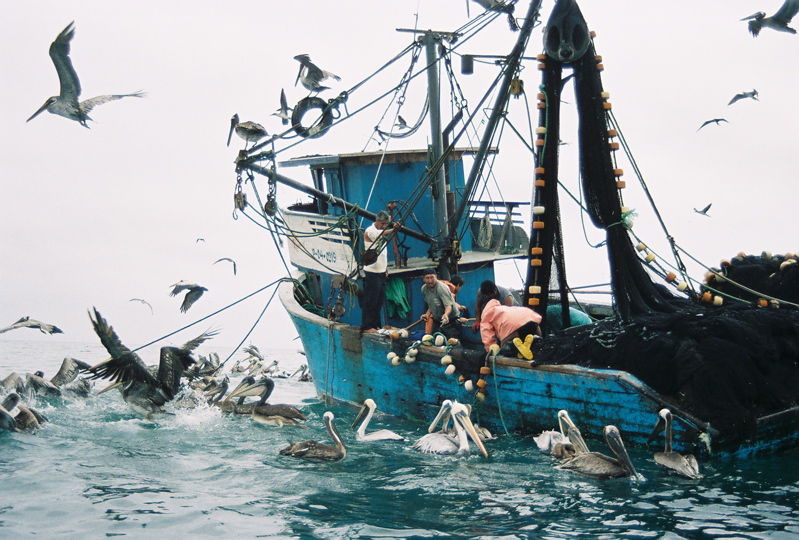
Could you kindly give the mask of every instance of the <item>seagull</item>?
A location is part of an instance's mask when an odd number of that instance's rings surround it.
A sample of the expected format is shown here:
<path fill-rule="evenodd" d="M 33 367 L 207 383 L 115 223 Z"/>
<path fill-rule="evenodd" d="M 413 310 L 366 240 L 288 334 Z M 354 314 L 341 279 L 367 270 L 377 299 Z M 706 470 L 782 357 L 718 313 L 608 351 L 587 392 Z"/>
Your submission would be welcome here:
<path fill-rule="evenodd" d="M 778 31 L 796 34 L 796 30 L 788 26 L 792 19 L 799 11 L 799 0 L 785 0 L 783 4 L 777 12 L 770 17 L 766 17 L 766 13 L 761 11 L 740 20 L 743 21 L 749 20 L 748 26 L 749 30 L 753 37 L 757 37 L 764 26 L 765 27 Z"/>
<path fill-rule="evenodd" d="M 301 64 L 295 84 L 296 87 L 297 82 L 301 82 L 303 86 L 311 92 L 319 92 L 330 88 L 321 85 L 321 82 L 329 78 L 340 81 L 340 77 L 330 72 L 323 70 L 311 62 L 309 54 L 301 54 L 294 57 Z"/>
<path fill-rule="evenodd" d="M 150 308 L 151 314 L 153 314 L 153 309 L 151 305 L 146 300 L 137 298 L 131 298 L 129 301 L 131 302 L 136 301 L 146 305 Z"/>
<path fill-rule="evenodd" d="M 728 106 L 742 99 L 748 98 L 759 101 L 758 97 L 758 93 L 756 89 L 754 89 L 750 92 L 742 92 L 736 95 L 732 98 L 728 104 Z"/>
<path fill-rule="evenodd" d="M 410 128 L 404 118 L 400 115 L 399 114 L 397 118 L 398 122 L 394 126 L 400 129 L 410 129 Z"/>
<path fill-rule="evenodd" d="M 30 328 L 38 328 L 42 333 L 51 334 L 64 332 L 58 328 L 59 327 L 31 319 L 27 316 L 20 318 L 20 319 L 8 327 L 0 329 L 0 334 L 19 328 L 29 327 Z"/>
<path fill-rule="evenodd" d="M 716 125 L 720 125 L 720 122 L 730 123 L 725 119 L 721 118 L 715 118 L 717 119 L 712 119 L 704 122 L 697 130 L 698 131 L 700 130 L 707 125 L 711 123 L 715 123 Z"/>
<path fill-rule="evenodd" d="M 175 296 L 182 291 L 187 290 L 187 293 L 180 308 L 181 312 L 186 313 L 188 310 L 208 289 L 197 284 L 188 282 L 184 280 L 182 280 L 170 286 L 174 289 L 170 292 L 170 296 Z"/>
<path fill-rule="evenodd" d="M 237 270 L 236 262 L 230 258 L 221 258 L 216 261 L 212 264 L 216 264 L 222 261 L 229 261 L 233 266 L 233 272 L 235 276 L 236 274 L 236 268 Z"/>
<path fill-rule="evenodd" d="M 251 142 L 256 143 L 261 139 L 267 136 L 268 134 L 265 128 L 261 125 L 250 121 L 240 122 L 238 114 L 234 114 L 231 120 L 230 129 L 227 144 L 228 147 L 233 133 L 235 131 L 237 135 L 247 143 Z"/>
<path fill-rule="evenodd" d="M 707 213 L 712 205 L 712 203 L 707 205 L 707 206 L 700 210 L 694 208 L 694 211 L 699 214 L 705 216 L 710 217 L 708 213 Z"/>
<path fill-rule="evenodd" d="M 204 238 L 197 238 L 195 242 L 196 243 L 203 242 L 204 244 L 205 240 Z"/>
<path fill-rule="evenodd" d="M 291 119 L 291 115 L 289 114 L 290 108 L 288 107 L 285 92 L 282 88 L 281 90 L 280 101 L 280 108 L 274 113 L 271 115 L 281 117 L 283 125 L 288 125 Z"/>
<path fill-rule="evenodd" d="M 27 121 L 28 122 L 45 110 L 53 114 L 59 115 L 79 122 L 82 126 L 89 128 L 86 121 L 92 119 L 87 115 L 95 106 L 126 97 L 144 97 L 145 93 L 140 91 L 131 94 L 109 95 L 102 95 L 79 102 L 78 98 L 81 92 L 80 83 L 69 56 L 70 50 L 70 42 L 74 35 L 74 20 L 59 34 L 49 48 L 49 54 L 55 66 L 60 82 L 60 95 L 48 98 L 45 102 Z"/>

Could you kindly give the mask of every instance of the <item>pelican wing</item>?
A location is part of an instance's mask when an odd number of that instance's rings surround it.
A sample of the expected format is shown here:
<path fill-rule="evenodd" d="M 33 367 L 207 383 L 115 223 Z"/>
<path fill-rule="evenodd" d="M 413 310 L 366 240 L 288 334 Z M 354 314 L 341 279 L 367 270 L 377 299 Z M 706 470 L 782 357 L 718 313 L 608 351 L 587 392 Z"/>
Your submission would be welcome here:
<path fill-rule="evenodd" d="M 189 352 L 193 352 L 197 348 L 206 341 L 219 333 L 217 330 L 211 330 L 204 332 L 195 338 L 185 343 L 181 348 L 185 351 Z"/>
<path fill-rule="evenodd" d="M 168 400 L 172 399 L 180 388 L 180 379 L 184 370 L 191 366 L 195 362 L 190 353 L 182 348 L 172 347 L 162 347 L 160 353 L 160 360 L 157 379 Z"/>
<path fill-rule="evenodd" d="M 786 0 L 780 8 L 771 18 L 787 25 L 798 12 L 799 14 L 799 0 Z"/>
<path fill-rule="evenodd" d="M 60 86 L 60 99 L 69 101 L 72 106 L 76 109 L 78 108 L 78 97 L 81 92 L 81 86 L 76 72 L 69 57 L 70 49 L 70 42 L 74 35 L 74 20 L 60 33 L 51 45 L 49 49 L 49 54 L 54 64 L 59 78 Z"/>
<path fill-rule="evenodd" d="M 261 360 L 265 359 L 264 358 L 258 347 L 252 344 L 242 349 L 243 351 L 244 352 Z"/>
<path fill-rule="evenodd" d="M 155 378 L 149 372 L 139 356 L 124 345 L 111 327 L 95 308 L 94 311 L 95 317 L 90 316 L 94 329 L 111 358 L 88 369 L 94 374 L 93 379 L 108 378 L 114 382 L 125 382 L 136 381 L 156 385 Z"/>
<path fill-rule="evenodd" d="M 69 383 L 75 380 L 81 371 L 88 371 L 90 367 L 88 363 L 67 356 L 62 362 L 62 364 L 59 370 L 54 377 L 51 378 L 50 382 L 55 386 L 60 387 Z"/>
<path fill-rule="evenodd" d="M 142 98 L 147 94 L 143 92 L 139 91 L 131 94 L 109 95 L 102 95 L 81 101 L 79 107 L 83 113 L 88 114 L 94 107 L 112 101 L 118 100 L 127 97 L 137 97 Z"/>
<path fill-rule="evenodd" d="M 181 312 L 186 313 L 191 306 L 200 298 L 207 289 L 206 288 L 197 286 L 193 288 L 189 289 L 181 305 L 180 310 Z"/>

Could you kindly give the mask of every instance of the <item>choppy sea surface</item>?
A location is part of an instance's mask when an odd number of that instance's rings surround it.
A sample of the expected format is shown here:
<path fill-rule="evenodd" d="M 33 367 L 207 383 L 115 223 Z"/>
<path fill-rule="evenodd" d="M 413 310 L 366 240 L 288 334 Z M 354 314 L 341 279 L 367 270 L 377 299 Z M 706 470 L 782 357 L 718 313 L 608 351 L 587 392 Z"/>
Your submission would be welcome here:
<path fill-rule="evenodd" d="M 539 453 L 531 436 L 503 435 L 487 443 L 489 459 L 476 452 L 466 459 L 425 455 L 412 450 L 411 443 L 426 432 L 427 425 L 378 414 L 369 429 L 388 428 L 408 438 L 407 442 L 358 443 L 349 427 L 358 411 L 354 407 L 320 403 L 312 383 L 280 378 L 270 402 L 295 404 L 307 412 L 306 428 L 261 426 L 248 417 L 230 417 L 209 406 L 180 411 L 158 420 L 145 420 L 128 408 L 117 391 L 94 395 L 107 383 L 98 381 L 90 398 L 32 398 L 27 401 L 50 419 L 36 434 L 0 432 L 2 499 L 0 503 L 0 538 L 31 536 L 69 538 L 125 536 L 139 538 L 259 537 L 325 539 L 354 538 L 713 538 L 799 538 L 799 455 L 794 452 L 739 461 L 701 462 L 703 479 L 685 480 L 660 471 L 652 460 L 652 449 L 631 448 L 631 457 L 645 480 L 594 480 L 554 469 L 552 458 Z M 95 364 L 107 357 L 100 343 L 65 343 L 54 336 L 53 341 L 0 341 L 0 376 L 42 370 L 51 378 L 67 355 Z M 349 453 L 343 462 L 311 463 L 277 454 L 290 441 L 309 439 L 329 440 L 321 419 L 326 409 L 333 412 Z M 280 368 L 290 372 L 304 363 L 304 356 L 296 350 L 265 350 L 266 357 L 279 360 Z M 146 363 L 157 363 L 157 348 L 140 351 Z M 218 352 L 223 359 L 232 351 L 206 346 L 199 353 Z M 237 352 L 228 365 L 247 355 Z M 231 375 L 234 386 L 242 376 Z"/>

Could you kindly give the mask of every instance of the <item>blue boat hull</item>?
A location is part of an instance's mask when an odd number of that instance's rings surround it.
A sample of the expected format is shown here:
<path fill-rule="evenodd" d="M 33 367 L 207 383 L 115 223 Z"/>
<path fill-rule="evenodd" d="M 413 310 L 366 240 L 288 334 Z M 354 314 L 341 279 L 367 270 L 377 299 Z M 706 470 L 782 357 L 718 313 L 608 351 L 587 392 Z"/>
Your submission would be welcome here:
<path fill-rule="evenodd" d="M 333 322 L 304 310 L 294 299 L 292 282 L 283 282 L 279 295 L 300 336 L 319 398 L 358 404 L 371 397 L 384 413 L 427 422 L 432 419 L 444 398 L 473 404 L 478 423 L 496 432 L 534 434 L 556 427 L 558 410 L 566 409 L 587 438 L 599 437 L 604 426 L 611 424 L 619 428 L 626 442 L 633 445 L 647 443 L 661 408 L 669 406 L 674 416 L 674 450 L 704 455 L 743 457 L 793 448 L 799 444 L 799 407 L 759 420 L 756 439 L 728 444 L 713 438 L 718 434 L 711 426 L 681 410 L 667 399 L 627 372 L 566 365 L 532 365 L 528 362 L 499 356 L 490 367 L 492 372 L 486 376 L 486 399 L 480 403 L 459 381 L 459 372 L 447 376 L 441 359 L 445 352 L 443 347 L 421 345 L 415 361 L 394 366 L 387 358 L 389 352 L 403 353 L 407 344 L 380 334 L 360 334 L 358 327 Z M 662 447 L 661 437 L 651 444 Z"/>

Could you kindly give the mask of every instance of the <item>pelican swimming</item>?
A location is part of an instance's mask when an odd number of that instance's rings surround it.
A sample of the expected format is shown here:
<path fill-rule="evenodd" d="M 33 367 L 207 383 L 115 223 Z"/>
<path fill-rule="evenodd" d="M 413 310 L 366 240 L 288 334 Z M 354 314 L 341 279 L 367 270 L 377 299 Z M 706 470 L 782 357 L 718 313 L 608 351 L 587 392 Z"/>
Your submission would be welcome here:
<path fill-rule="evenodd" d="M 572 457 L 575 453 L 582 452 L 589 452 L 588 448 L 579 430 L 573 422 L 565 409 L 558 412 L 558 422 L 559 430 L 548 430 L 533 438 L 542 453 L 548 453 L 559 459 L 564 459 Z"/>
<path fill-rule="evenodd" d="M 45 103 L 27 120 L 28 122 L 45 110 L 53 114 L 59 115 L 78 122 L 83 126 L 88 128 L 86 121 L 92 119 L 87 115 L 95 106 L 126 97 L 142 97 L 146 94 L 140 91 L 131 94 L 109 95 L 103 95 L 78 102 L 81 91 L 81 85 L 70 58 L 70 42 L 74 35 L 74 20 L 59 34 L 49 48 L 49 54 L 54 64 L 59 78 L 60 88 L 60 94 L 47 99 Z"/>
<path fill-rule="evenodd" d="M 184 280 L 182 280 L 170 286 L 174 289 L 170 292 L 170 296 L 175 296 L 184 290 L 188 291 L 185 296 L 180 308 L 181 312 L 186 313 L 187 311 L 208 289 L 195 283 L 188 282 Z"/>
<path fill-rule="evenodd" d="M 50 334 L 59 333 L 63 333 L 63 331 L 53 325 L 34 320 L 27 316 L 25 316 L 7 327 L 0 329 L 0 334 L 19 328 L 38 328 L 43 333 Z"/>
<path fill-rule="evenodd" d="M 291 443 L 286 447 L 280 450 L 278 454 L 314 461 L 336 461 L 343 460 L 346 456 L 347 452 L 335 425 L 334 420 L 334 416 L 332 412 L 326 411 L 323 417 L 327 431 L 333 442 L 334 446 L 322 443 L 315 440 L 308 440 L 295 443 Z"/>
<path fill-rule="evenodd" d="M 306 420 L 305 415 L 294 406 L 286 404 L 270 404 L 266 402 L 274 390 L 274 382 L 269 377 L 265 376 L 257 381 L 253 376 L 246 376 L 240 383 L 229 395 L 226 400 L 239 399 L 235 407 L 234 412 L 238 414 L 251 414 L 256 413 L 262 416 L 277 416 L 299 420 Z M 250 396 L 260 397 L 258 401 L 247 403 L 244 402 L 245 398 Z"/>
<path fill-rule="evenodd" d="M 245 141 L 245 146 L 251 142 L 256 143 L 268 135 L 268 133 L 264 127 L 257 123 L 249 121 L 240 122 L 238 114 L 234 114 L 231 119 L 230 128 L 227 144 L 228 147 L 234 130 L 239 137 Z"/>
<path fill-rule="evenodd" d="M 658 452 L 654 454 L 654 461 L 660 466 L 669 471 L 688 478 L 696 479 L 702 476 L 699 472 L 699 466 L 696 458 L 692 455 L 683 455 L 676 452 L 672 451 L 672 414 L 669 409 L 665 408 L 660 410 L 657 423 L 647 442 L 651 442 L 660 432 L 665 430 L 665 447 L 663 452 Z"/>
<path fill-rule="evenodd" d="M 742 99 L 747 99 L 747 98 L 759 101 L 757 89 L 753 89 L 750 93 L 745 91 L 737 94 L 732 98 L 728 104 L 728 106 Z"/>
<path fill-rule="evenodd" d="M 444 400 L 438 413 L 428 428 L 429 433 L 424 436 L 414 443 L 413 448 L 423 453 L 462 456 L 470 455 L 469 438 L 473 440 L 485 457 L 489 456 L 469 417 L 469 412 L 467 406 L 450 400 Z M 444 430 L 432 433 L 439 422 L 443 422 L 445 428 L 451 416 L 456 432 L 455 439 Z"/>
<path fill-rule="evenodd" d="M 783 4 L 775 14 L 768 18 L 765 12 L 761 11 L 740 20 L 743 21 L 749 20 L 748 26 L 749 30 L 753 37 L 757 37 L 763 28 L 770 28 L 774 30 L 788 33 L 795 34 L 796 30 L 788 26 L 792 19 L 799 11 L 799 0 L 785 0 Z"/>
<path fill-rule="evenodd" d="M 277 427 L 292 426 L 306 428 L 308 427 L 300 423 L 295 419 L 277 415 L 270 415 L 259 412 L 258 408 L 254 408 L 251 414 L 253 420 L 258 423 L 265 425 Z"/>
<path fill-rule="evenodd" d="M 119 388 L 126 403 L 136 411 L 148 417 L 154 414 L 164 412 L 163 405 L 174 398 L 180 387 L 180 378 L 185 369 L 195 362 L 190 352 L 214 333 L 205 332 L 182 347 L 161 347 L 159 366 L 146 366 L 138 355 L 123 344 L 113 329 L 95 308 L 93 318 L 90 312 L 90 319 L 95 331 L 111 357 L 88 369 L 94 374 L 94 378 L 109 378 L 114 383 L 100 393 L 115 388 Z"/>
<path fill-rule="evenodd" d="M 302 382 L 309 382 L 313 380 L 313 379 L 309 371 L 309 368 L 307 364 L 303 364 L 293 373 L 292 373 L 291 377 L 297 376 L 297 379 Z"/>
<path fill-rule="evenodd" d="M 233 271 L 234 275 L 236 275 L 237 271 L 237 267 L 236 263 L 233 259 L 225 257 L 226 258 L 220 258 L 212 264 L 216 264 L 223 261 L 227 261 L 231 263 L 232 263 Z"/>
<path fill-rule="evenodd" d="M 614 426 L 610 425 L 604 428 L 603 433 L 609 447 L 616 457 L 615 459 L 597 452 L 580 452 L 556 466 L 557 469 L 572 471 L 586 476 L 603 479 L 610 478 L 632 477 L 636 479 L 642 479 L 635 469 L 625 448 L 618 429 Z"/>
<path fill-rule="evenodd" d="M 19 396 L 15 393 L 10 393 L 0 404 L 0 429 L 3 429 L 7 431 L 18 431 L 17 425 L 14 416 L 11 415 L 11 411 L 16 407 L 20 400 Z"/>
<path fill-rule="evenodd" d="M 271 115 L 277 116 L 282 119 L 282 125 L 288 125 L 291 119 L 289 112 L 291 110 L 288 106 L 286 97 L 284 89 L 281 89 L 280 102 L 280 108 L 274 113 Z"/>
<path fill-rule="evenodd" d="M 88 371 L 90 367 L 88 363 L 69 357 L 65 357 L 59 370 L 49 381 L 63 393 L 68 392 L 83 397 L 87 397 L 93 384 L 86 378 L 77 376 L 83 371 Z"/>
<path fill-rule="evenodd" d="M 340 77 L 330 72 L 323 70 L 311 62 L 310 56 L 306 54 L 301 54 L 294 57 L 301 65 L 295 83 L 295 87 L 297 82 L 301 82 L 304 87 L 311 92 L 319 92 L 330 88 L 320 85 L 322 81 L 331 78 L 337 81 L 341 81 Z"/>
<path fill-rule="evenodd" d="M 367 434 L 366 429 L 372 418 L 377 407 L 374 399 L 368 398 L 364 402 L 350 429 L 354 429 L 359 422 L 361 423 L 356 432 L 356 440 L 367 442 L 385 440 L 405 441 L 405 438 L 388 429 L 383 429 Z"/>

